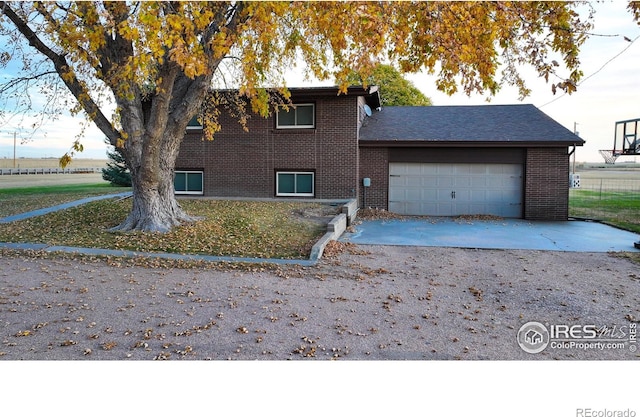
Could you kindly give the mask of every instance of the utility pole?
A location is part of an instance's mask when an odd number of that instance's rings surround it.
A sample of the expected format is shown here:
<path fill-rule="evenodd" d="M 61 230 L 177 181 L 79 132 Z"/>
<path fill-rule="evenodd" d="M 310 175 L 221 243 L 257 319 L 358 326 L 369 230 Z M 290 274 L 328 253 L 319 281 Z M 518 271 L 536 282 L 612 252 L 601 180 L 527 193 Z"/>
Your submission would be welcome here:
<path fill-rule="evenodd" d="M 576 155 L 576 148 L 574 145 L 573 158 L 573 167 L 572 169 L 574 175 L 575 173 Z M 578 123 L 576 122 L 574 122 L 574 135 L 579 136 L 579 132 L 577 131 L 577 127 Z"/>
<path fill-rule="evenodd" d="M 14 131 L 14 144 L 13 161 L 13 167 L 15 170 L 16 166 L 16 134 Z"/>

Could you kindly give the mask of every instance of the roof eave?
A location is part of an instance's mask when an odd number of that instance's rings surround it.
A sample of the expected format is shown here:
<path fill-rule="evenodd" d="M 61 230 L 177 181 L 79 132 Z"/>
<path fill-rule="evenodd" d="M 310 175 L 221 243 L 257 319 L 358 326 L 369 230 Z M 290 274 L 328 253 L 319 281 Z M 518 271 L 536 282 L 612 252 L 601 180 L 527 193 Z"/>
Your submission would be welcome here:
<path fill-rule="evenodd" d="M 430 141 L 408 140 L 367 140 L 359 139 L 359 146 L 366 147 L 458 147 L 463 147 L 467 148 L 474 147 L 481 147 L 485 148 L 498 147 L 559 147 L 584 146 L 585 140 L 577 141 Z"/>
<path fill-rule="evenodd" d="M 316 97 L 321 97 L 343 95 L 338 86 L 331 86 L 327 87 L 290 87 L 288 89 L 292 96 L 301 97 L 311 96 Z M 359 86 L 348 87 L 346 95 L 364 96 L 378 92 L 378 86 L 370 86 L 366 88 Z"/>

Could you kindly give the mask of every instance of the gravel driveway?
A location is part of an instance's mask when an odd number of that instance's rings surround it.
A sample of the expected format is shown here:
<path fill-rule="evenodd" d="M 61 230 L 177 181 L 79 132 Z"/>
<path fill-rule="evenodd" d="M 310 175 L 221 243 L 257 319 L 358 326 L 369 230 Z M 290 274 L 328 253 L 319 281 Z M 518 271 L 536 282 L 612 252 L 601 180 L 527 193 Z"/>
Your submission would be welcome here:
<path fill-rule="evenodd" d="M 638 360 L 627 335 L 640 315 L 640 268 L 626 259 L 603 253 L 585 253 L 375 246 L 359 246 L 337 242 L 326 249 L 327 258 L 315 267 L 193 268 L 142 267 L 123 260 L 44 259 L 5 251 L 0 259 L 0 359 L 58 360 L 249 359 L 270 360 L 306 359 L 371 360 L 595 359 Z M 524 353 L 516 341 L 519 328 L 530 320 L 550 325 L 586 325 L 607 326 L 606 338 L 627 341 L 616 349 L 547 348 L 539 354 Z"/>

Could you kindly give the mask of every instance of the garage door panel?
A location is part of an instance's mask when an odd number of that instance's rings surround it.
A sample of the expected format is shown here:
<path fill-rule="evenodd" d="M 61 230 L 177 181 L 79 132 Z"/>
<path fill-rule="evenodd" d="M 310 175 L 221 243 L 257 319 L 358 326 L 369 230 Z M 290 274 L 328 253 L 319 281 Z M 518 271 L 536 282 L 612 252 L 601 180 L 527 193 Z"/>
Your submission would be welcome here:
<path fill-rule="evenodd" d="M 507 193 L 501 190 L 485 190 L 484 192 L 484 196 L 483 201 L 508 202 L 510 199 Z"/>
<path fill-rule="evenodd" d="M 406 177 L 406 185 L 409 187 L 417 187 L 419 188 L 423 186 L 422 181 L 422 177 L 418 176 L 410 176 Z"/>
<path fill-rule="evenodd" d="M 505 179 L 502 187 L 513 190 L 518 190 L 518 191 L 522 189 L 522 178 L 520 177 L 510 177 L 506 179 Z"/>
<path fill-rule="evenodd" d="M 488 177 L 484 176 L 474 176 L 469 178 L 468 186 L 473 188 L 476 189 L 483 189 L 489 187 L 490 180 Z"/>
<path fill-rule="evenodd" d="M 437 177 L 437 186 L 440 187 L 453 187 L 455 184 L 455 177 L 451 176 L 440 176 L 442 177 Z"/>
<path fill-rule="evenodd" d="M 474 194 L 473 190 L 469 189 L 464 189 L 466 190 L 460 190 L 455 192 L 455 203 L 458 204 L 463 203 L 470 202 L 474 201 Z M 484 193 L 479 193 L 482 194 Z"/>
<path fill-rule="evenodd" d="M 468 199 L 470 201 L 479 201 L 483 202 L 486 201 L 491 198 L 492 194 L 491 196 L 492 190 L 476 189 L 470 191 Z M 458 199 L 458 195 L 456 195 L 456 200 Z M 459 195 L 463 196 L 463 193 Z M 498 196 L 499 199 L 502 196 Z M 493 197 L 496 198 L 495 194 Z"/>
<path fill-rule="evenodd" d="M 492 176 L 494 177 L 487 177 L 485 183 L 487 188 L 499 189 L 505 187 L 509 187 L 509 179 L 507 179 L 500 177 Z"/>
<path fill-rule="evenodd" d="M 421 179 L 421 183 L 420 183 L 423 188 L 437 188 L 438 184 L 438 177 L 436 176 L 430 175 L 432 176 L 424 176 L 420 177 Z"/>
<path fill-rule="evenodd" d="M 473 187 L 474 183 L 474 179 L 473 177 L 465 176 L 454 177 L 453 186 L 457 188 L 463 187 L 461 188 L 468 188 Z"/>
<path fill-rule="evenodd" d="M 469 172 L 473 174 L 478 174 L 482 175 L 486 174 L 487 170 L 486 165 L 478 164 L 469 164 Z"/>
<path fill-rule="evenodd" d="M 405 175 L 406 173 L 407 165 L 405 164 L 396 164 L 393 163 L 389 164 L 389 173 L 390 177 L 401 175 Z"/>
<path fill-rule="evenodd" d="M 429 166 L 433 166 L 435 173 L 439 175 L 450 175 L 455 174 L 455 167 L 451 165 L 445 164 L 423 164 L 423 170 L 427 170 Z"/>
<path fill-rule="evenodd" d="M 413 165 L 408 166 L 406 170 L 406 174 L 411 175 L 416 175 L 418 176 L 422 174 L 421 167 L 418 165 L 413 164 Z"/>
<path fill-rule="evenodd" d="M 433 202 L 438 201 L 438 190 L 436 189 L 422 189 L 422 193 L 421 193 L 423 202 Z"/>
<path fill-rule="evenodd" d="M 403 214 L 449 216 L 472 214 L 490 214 L 505 217 L 522 217 L 523 183 L 522 178 L 523 166 L 516 164 L 458 164 L 436 163 L 389 163 L 390 176 L 389 187 L 389 210 Z"/>
<path fill-rule="evenodd" d="M 389 180 L 389 184 L 391 187 L 396 186 L 404 186 L 405 184 L 405 177 L 397 176 L 390 176 Z"/>

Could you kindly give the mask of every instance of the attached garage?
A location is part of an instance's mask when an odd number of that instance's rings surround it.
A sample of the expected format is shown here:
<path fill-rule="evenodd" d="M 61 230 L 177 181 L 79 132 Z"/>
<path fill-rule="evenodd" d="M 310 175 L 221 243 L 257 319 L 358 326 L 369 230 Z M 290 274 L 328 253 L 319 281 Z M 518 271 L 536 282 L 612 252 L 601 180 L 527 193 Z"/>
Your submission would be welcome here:
<path fill-rule="evenodd" d="M 445 163 L 389 163 L 389 193 L 388 210 L 399 214 L 414 215 L 448 216 L 471 215 L 493 215 L 502 217 L 521 218 L 523 211 L 523 166 L 519 164 Z"/>
<path fill-rule="evenodd" d="M 465 215 L 492 215 L 501 217 L 552 220 L 566 220 L 568 216 L 569 155 L 577 147 L 585 142 L 532 105 L 388 107 L 363 120 L 359 133 L 360 175 L 370 186 L 362 190 L 363 206 L 380 208 L 404 215 L 456 216 Z"/>

